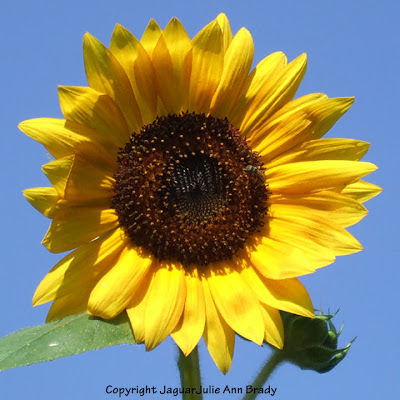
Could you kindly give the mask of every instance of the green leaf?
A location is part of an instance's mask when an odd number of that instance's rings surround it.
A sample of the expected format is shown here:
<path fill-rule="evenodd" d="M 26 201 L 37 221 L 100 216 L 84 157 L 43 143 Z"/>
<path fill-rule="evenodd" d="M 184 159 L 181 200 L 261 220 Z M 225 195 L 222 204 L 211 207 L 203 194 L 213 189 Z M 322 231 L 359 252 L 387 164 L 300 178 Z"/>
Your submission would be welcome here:
<path fill-rule="evenodd" d="M 114 345 L 125 344 L 134 344 L 135 341 L 127 315 L 125 312 L 114 319 L 106 321 L 84 313 L 73 315 L 58 321 L 20 330 L 0 339 L 0 371 L 8 369 L 56 359 Z"/>

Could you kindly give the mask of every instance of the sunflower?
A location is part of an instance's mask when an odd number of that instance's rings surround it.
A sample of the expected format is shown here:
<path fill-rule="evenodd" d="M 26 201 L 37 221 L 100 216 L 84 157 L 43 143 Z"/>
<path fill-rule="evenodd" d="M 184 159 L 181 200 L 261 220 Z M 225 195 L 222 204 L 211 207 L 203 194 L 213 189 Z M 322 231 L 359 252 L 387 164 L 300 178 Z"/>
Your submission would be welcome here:
<path fill-rule="evenodd" d="M 306 70 L 305 54 L 288 63 L 282 52 L 271 53 L 251 71 L 254 49 L 251 35 L 244 27 L 233 37 L 227 17 L 221 14 L 191 39 L 178 19 L 173 18 L 163 31 L 154 20 L 150 22 L 140 41 L 119 24 L 113 32 L 109 49 L 89 34 L 84 36 L 83 53 L 89 87 L 59 86 L 60 106 L 65 119 L 41 118 L 22 122 L 18 128 L 43 145 L 56 158 L 42 168 L 52 187 L 26 189 L 24 195 L 33 206 L 52 221 L 43 243 L 50 252 L 57 253 L 73 250 L 50 271 L 39 285 L 33 299 L 34 306 L 53 301 L 48 316 L 48 322 L 82 311 L 109 320 L 126 310 L 137 342 L 143 342 L 149 351 L 170 335 L 185 355 L 190 354 L 202 336 L 218 368 L 225 373 L 229 370 L 234 350 L 235 333 L 260 345 L 265 341 L 279 348 L 283 347 L 283 328 L 279 310 L 310 317 L 315 313 L 306 290 L 297 278 L 333 262 L 336 256 L 361 251 L 361 244 L 344 229 L 360 220 L 368 213 L 361 203 L 378 194 L 379 187 L 359 179 L 377 169 L 373 164 L 359 161 L 368 150 L 368 144 L 354 139 L 320 139 L 351 106 L 354 98 L 330 98 L 318 92 L 292 100 Z"/>

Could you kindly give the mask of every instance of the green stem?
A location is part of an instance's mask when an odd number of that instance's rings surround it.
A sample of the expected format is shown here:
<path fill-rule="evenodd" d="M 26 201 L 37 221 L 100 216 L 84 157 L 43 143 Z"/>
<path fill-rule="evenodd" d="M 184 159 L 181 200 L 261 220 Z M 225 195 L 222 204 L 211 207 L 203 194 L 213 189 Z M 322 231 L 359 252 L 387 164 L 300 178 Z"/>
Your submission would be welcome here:
<path fill-rule="evenodd" d="M 181 386 L 183 389 L 190 388 L 196 388 L 195 392 L 200 391 L 201 387 L 201 380 L 198 349 L 196 345 L 194 350 L 186 357 L 179 348 L 179 352 L 178 367 L 180 372 Z M 203 398 L 202 394 L 194 393 L 182 393 L 182 400 L 202 400 Z"/>
<path fill-rule="evenodd" d="M 259 388 L 263 387 L 267 380 L 275 369 L 284 359 L 283 352 L 276 349 L 272 354 L 258 375 L 254 380 L 252 384 L 252 388 Z M 243 398 L 243 400 L 253 400 L 257 397 L 258 393 L 247 393 Z"/>

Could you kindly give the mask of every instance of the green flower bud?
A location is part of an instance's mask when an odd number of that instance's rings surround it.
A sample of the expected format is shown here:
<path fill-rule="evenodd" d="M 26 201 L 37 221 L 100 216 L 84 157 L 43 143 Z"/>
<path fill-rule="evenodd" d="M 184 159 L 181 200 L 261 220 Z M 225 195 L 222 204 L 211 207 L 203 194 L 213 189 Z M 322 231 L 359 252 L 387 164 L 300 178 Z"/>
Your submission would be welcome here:
<path fill-rule="evenodd" d="M 313 319 L 308 318 L 284 312 L 281 312 L 284 328 L 285 338 L 284 347 L 282 350 L 282 356 L 285 360 L 297 365 L 302 369 L 307 369 L 322 373 L 328 372 L 336 366 L 347 354 L 354 339 L 344 348 L 338 349 L 338 338 L 343 329 L 343 325 L 338 332 L 331 320 L 336 314 L 323 315 L 322 312 Z"/>

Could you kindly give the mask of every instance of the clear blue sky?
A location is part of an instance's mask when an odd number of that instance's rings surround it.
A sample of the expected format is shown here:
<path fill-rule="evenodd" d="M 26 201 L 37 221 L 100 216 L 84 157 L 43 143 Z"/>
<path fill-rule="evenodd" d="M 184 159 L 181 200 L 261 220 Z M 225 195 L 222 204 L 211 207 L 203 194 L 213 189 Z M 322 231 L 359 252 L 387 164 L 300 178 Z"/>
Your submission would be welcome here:
<path fill-rule="evenodd" d="M 49 161 L 45 149 L 18 131 L 17 122 L 34 117 L 61 117 L 57 95 L 57 84 L 86 85 L 82 55 L 82 37 L 87 30 L 107 45 L 115 24 L 120 23 L 140 37 L 150 18 L 155 18 L 162 27 L 175 15 L 181 20 L 191 36 L 223 11 L 227 14 L 234 32 L 244 25 L 251 31 L 255 44 L 255 63 L 273 51 L 283 50 L 290 60 L 305 51 L 309 57 L 309 68 L 298 93 L 323 92 L 331 96 L 356 96 L 356 101 L 350 112 L 331 130 L 330 137 L 351 137 L 373 143 L 365 159 L 379 165 L 380 169 L 370 176 L 370 181 L 384 187 L 384 193 L 366 204 L 371 213 L 351 230 L 365 247 L 363 252 L 338 259 L 334 264 L 302 279 L 311 294 L 315 307 L 340 311 L 335 323 L 345 322 L 341 345 L 358 336 L 346 360 L 329 374 L 321 375 L 284 364 L 268 382 L 278 389 L 275 398 L 282 400 L 300 398 L 311 400 L 396 398 L 399 358 L 399 235 L 398 205 L 399 187 L 398 155 L 399 137 L 399 38 L 398 19 L 400 7 L 397 1 L 266 1 L 155 0 L 151 1 L 105 0 L 34 1 L 3 0 L 0 15 L 1 58 L 0 69 L 0 101 L 2 138 L 0 168 L 2 187 L 0 236 L 1 242 L 0 295 L 1 314 L 0 337 L 24 327 L 43 323 L 48 307 L 31 308 L 31 299 L 37 284 L 60 257 L 47 252 L 40 242 L 50 223 L 24 200 L 21 192 L 24 188 L 48 185 L 39 167 Z M 176 352 L 172 340 L 168 339 L 152 352 L 146 353 L 142 346 L 115 347 L 55 361 L 7 371 L 0 374 L 0 397 L 7 400 L 20 399 L 97 400 L 118 398 L 104 393 L 106 386 L 165 385 L 179 386 L 179 376 L 175 364 Z M 269 351 L 238 339 L 231 372 L 224 377 L 217 369 L 201 341 L 200 350 L 203 378 L 205 384 L 243 386 L 252 379 Z"/>

